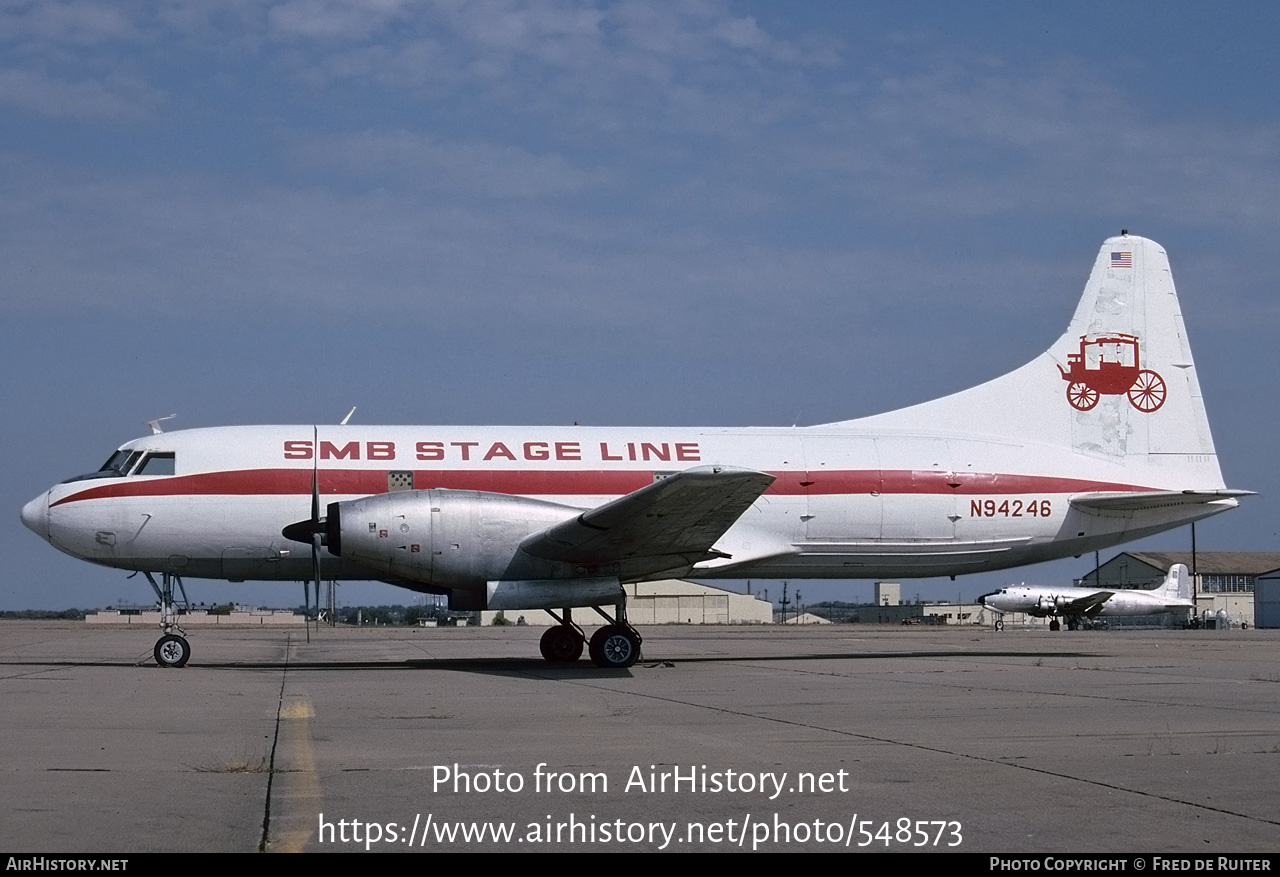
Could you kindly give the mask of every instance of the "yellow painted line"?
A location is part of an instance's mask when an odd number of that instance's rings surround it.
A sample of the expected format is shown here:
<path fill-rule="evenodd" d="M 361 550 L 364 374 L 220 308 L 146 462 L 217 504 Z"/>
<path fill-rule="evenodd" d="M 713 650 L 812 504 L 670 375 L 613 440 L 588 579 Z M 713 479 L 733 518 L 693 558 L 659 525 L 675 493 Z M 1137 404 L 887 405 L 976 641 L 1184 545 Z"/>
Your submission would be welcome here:
<path fill-rule="evenodd" d="M 314 718 L 314 710 L 310 702 L 304 699 L 291 701 L 282 706 L 280 715 L 282 719 L 309 719 Z"/>
<path fill-rule="evenodd" d="M 269 844 L 269 850 L 277 852 L 302 852 L 315 838 L 317 816 L 322 810 L 322 795 L 311 731 L 311 721 L 315 716 L 314 707 L 307 698 L 287 700 L 281 707 L 281 719 L 286 720 L 281 730 L 282 750 L 277 753 L 277 792 L 273 793 L 273 811 L 277 811 L 271 821 L 280 827 L 271 833 L 277 836 Z"/>

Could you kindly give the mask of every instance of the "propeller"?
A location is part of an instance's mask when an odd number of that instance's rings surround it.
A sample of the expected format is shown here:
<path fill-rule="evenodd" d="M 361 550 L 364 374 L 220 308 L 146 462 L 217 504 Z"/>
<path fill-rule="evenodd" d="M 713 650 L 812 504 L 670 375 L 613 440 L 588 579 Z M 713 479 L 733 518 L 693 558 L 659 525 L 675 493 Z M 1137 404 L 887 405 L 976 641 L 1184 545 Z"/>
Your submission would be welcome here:
<path fill-rule="evenodd" d="M 282 535 L 290 540 L 310 545 L 312 560 L 312 582 L 304 582 L 304 603 L 307 620 L 307 642 L 310 643 L 310 585 L 314 585 L 315 602 L 317 611 L 316 626 L 318 634 L 319 623 L 321 572 L 321 550 L 325 543 L 325 519 L 321 518 L 318 477 L 318 455 L 313 457 L 313 467 L 311 488 L 311 514 L 309 520 L 296 522 L 283 528 Z M 318 448 L 318 427 L 313 427 L 313 449 Z"/>
<path fill-rule="evenodd" d="M 311 537 L 313 582 L 316 608 L 316 631 L 318 636 L 320 619 L 320 597 L 321 571 L 320 554 L 324 537 L 322 529 L 324 522 L 320 517 L 319 508 L 318 469 L 313 467 L 311 518 L 313 525 Z"/>

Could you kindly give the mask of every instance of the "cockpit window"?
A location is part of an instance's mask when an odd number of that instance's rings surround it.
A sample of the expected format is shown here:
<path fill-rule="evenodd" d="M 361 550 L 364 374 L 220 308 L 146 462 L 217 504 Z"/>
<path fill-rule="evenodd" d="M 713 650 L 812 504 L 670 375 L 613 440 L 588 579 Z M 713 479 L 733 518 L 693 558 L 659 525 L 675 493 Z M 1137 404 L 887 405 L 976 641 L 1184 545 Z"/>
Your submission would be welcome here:
<path fill-rule="evenodd" d="M 143 455 L 142 451 L 133 451 L 121 449 L 115 452 L 97 472 L 80 475 L 67 479 L 63 483 L 68 483 L 85 480 L 126 476 Z"/>
<path fill-rule="evenodd" d="M 175 474 L 175 453 L 169 452 L 167 453 L 154 453 L 148 454 L 141 465 L 134 474 L 152 476 L 171 476 Z"/>
<path fill-rule="evenodd" d="M 109 476 L 114 475 L 118 476 L 125 475 L 140 456 L 141 452 L 125 450 L 117 450 L 98 471 Z"/>

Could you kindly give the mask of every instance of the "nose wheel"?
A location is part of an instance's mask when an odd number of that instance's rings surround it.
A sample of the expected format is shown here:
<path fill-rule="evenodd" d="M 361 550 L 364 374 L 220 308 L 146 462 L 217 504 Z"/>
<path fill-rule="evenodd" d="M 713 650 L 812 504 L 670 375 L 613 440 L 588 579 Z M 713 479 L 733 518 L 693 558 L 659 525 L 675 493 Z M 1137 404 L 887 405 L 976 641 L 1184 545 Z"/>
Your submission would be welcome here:
<path fill-rule="evenodd" d="M 184 637 L 174 634 L 166 634 L 158 640 L 153 650 L 154 658 L 159 666 L 167 668 L 180 668 L 186 665 L 190 657 L 191 651 L 190 645 Z"/>

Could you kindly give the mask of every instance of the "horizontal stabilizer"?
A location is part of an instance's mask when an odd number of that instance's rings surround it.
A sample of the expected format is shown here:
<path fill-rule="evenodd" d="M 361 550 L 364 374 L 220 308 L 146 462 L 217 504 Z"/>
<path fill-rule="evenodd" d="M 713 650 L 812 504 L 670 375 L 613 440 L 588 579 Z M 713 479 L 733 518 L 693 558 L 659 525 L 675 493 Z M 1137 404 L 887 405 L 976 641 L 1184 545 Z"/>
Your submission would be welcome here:
<path fill-rule="evenodd" d="M 1154 491 L 1138 492 L 1096 492 L 1076 495 L 1070 498 L 1071 507 L 1078 509 L 1100 511 L 1138 511 L 1179 506 L 1200 505 L 1235 499 L 1242 496 L 1254 495 L 1253 491 L 1226 489 L 1212 490 Z"/>
<path fill-rule="evenodd" d="M 533 535 L 524 540 L 520 549 L 528 555 L 549 560 L 597 564 L 612 563 L 644 557 L 685 556 L 692 562 L 714 555 L 712 548 L 720 538 L 774 481 L 774 476 L 754 470 L 723 466 L 701 466 L 672 475 Z"/>

